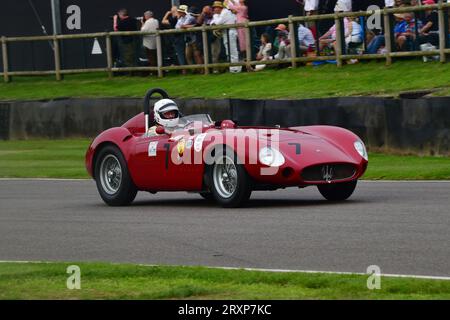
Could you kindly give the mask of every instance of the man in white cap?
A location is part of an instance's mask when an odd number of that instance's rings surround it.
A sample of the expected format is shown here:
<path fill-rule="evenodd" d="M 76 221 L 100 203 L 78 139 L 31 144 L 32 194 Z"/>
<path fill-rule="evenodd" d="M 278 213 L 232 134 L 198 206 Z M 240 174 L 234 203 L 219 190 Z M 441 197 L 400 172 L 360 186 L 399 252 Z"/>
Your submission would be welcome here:
<path fill-rule="evenodd" d="M 232 28 L 227 30 L 223 30 L 223 42 L 227 56 L 230 60 L 231 63 L 239 62 L 239 56 L 237 38 L 238 34 L 236 28 Z M 236 15 L 232 13 L 229 9 L 225 8 L 221 1 L 214 1 L 212 6 L 214 14 L 213 19 L 210 25 L 229 25 L 236 24 L 237 20 Z M 243 68 L 239 66 L 237 67 L 230 67 L 230 72 L 235 73 L 240 73 Z"/>
<path fill-rule="evenodd" d="M 148 60 L 150 66 L 157 66 L 156 37 L 155 35 L 144 35 L 143 38 L 143 45 L 146 51 Z M 159 27 L 159 21 L 153 17 L 153 11 L 146 11 L 144 14 L 144 18 L 142 24 L 141 31 L 146 32 L 156 32 Z"/>

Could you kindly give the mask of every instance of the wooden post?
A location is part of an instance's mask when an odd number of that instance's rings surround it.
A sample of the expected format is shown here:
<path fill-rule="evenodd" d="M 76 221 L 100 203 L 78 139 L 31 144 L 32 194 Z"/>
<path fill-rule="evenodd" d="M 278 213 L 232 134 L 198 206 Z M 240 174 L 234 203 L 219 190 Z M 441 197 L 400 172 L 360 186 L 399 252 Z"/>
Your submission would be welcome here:
<path fill-rule="evenodd" d="M 2 51 L 3 69 L 3 74 L 4 82 L 6 82 L 6 83 L 10 81 L 10 78 L 8 74 L 9 69 L 8 54 L 7 45 L 7 41 L 6 37 L 2 36 L 1 40 L 2 46 Z"/>
<path fill-rule="evenodd" d="M 391 65 L 392 63 L 392 59 L 391 55 L 392 49 L 392 43 L 391 22 L 390 17 L 385 8 L 384 10 L 384 34 L 385 40 L 386 60 L 386 65 Z"/>
<path fill-rule="evenodd" d="M 159 32 L 160 31 L 157 31 L 156 36 L 157 55 L 157 61 L 158 73 L 158 77 L 162 78 L 163 76 L 163 70 L 161 69 L 163 65 L 163 56 L 162 47 L 161 36 Z"/>
<path fill-rule="evenodd" d="M 342 24 L 340 18 L 336 16 L 335 18 L 336 36 L 335 47 L 335 51 L 337 66 L 341 68 L 343 64 L 342 59 L 342 51 L 343 53 L 342 46 L 343 41 L 342 36 Z"/>
<path fill-rule="evenodd" d="M 289 21 L 289 30 L 290 44 L 291 62 L 291 66 L 294 68 L 298 67 L 297 66 L 296 57 L 297 59 L 297 51 L 295 35 L 296 34 L 295 31 L 294 23 L 292 20 L 292 15 L 291 15 L 288 17 Z"/>
<path fill-rule="evenodd" d="M 440 58 L 440 62 L 445 64 L 446 60 L 446 56 L 445 51 L 447 42 L 446 35 L 446 30 L 445 15 L 444 10 L 442 7 L 442 2 L 440 2 L 439 5 L 438 13 L 439 31 L 439 42 Z"/>
<path fill-rule="evenodd" d="M 204 73 L 205 75 L 209 74 L 209 70 L 210 71 L 208 66 L 210 58 L 209 57 L 209 51 L 208 36 L 205 25 L 203 25 L 202 32 L 202 42 L 203 46 L 204 62 Z"/>
<path fill-rule="evenodd" d="M 111 36 L 109 33 L 106 36 L 106 47 L 107 61 L 108 77 L 111 79 L 113 76 L 112 68 L 113 66 L 112 47 Z"/>
<path fill-rule="evenodd" d="M 61 81 L 62 77 L 61 76 L 61 66 L 59 42 L 56 36 L 53 39 L 54 56 L 55 68 L 55 73 L 56 79 L 57 81 Z"/>
<path fill-rule="evenodd" d="M 251 71 L 252 68 L 250 63 L 252 59 L 252 45 L 250 28 L 247 21 L 245 28 L 246 49 L 246 63 L 247 63 L 246 67 L 248 71 Z"/>

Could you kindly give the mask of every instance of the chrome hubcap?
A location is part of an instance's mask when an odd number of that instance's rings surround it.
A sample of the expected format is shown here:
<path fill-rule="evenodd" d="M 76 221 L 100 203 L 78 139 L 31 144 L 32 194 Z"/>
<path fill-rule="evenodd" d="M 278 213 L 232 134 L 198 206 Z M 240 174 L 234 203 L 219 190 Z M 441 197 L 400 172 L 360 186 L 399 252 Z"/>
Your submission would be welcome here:
<path fill-rule="evenodd" d="M 115 155 L 109 154 L 102 160 L 100 167 L 100 181 L 103 189 L 107 194 L 112 195 L 116 193 L 119 189 L 121 184 L 122 178 L 122 169 L 119 161 Z"/>
<path fill-rule="evenodd" d="M 223 198 L 230 198 L 234 193 L 237 187 L 238 180 L 237 175 L 237 170 L 233 160 L 229 156 L 224 156 L 220 161 L 216 162 L 213 171 L 213 180 L 215 188 L 219 194 Z"/>

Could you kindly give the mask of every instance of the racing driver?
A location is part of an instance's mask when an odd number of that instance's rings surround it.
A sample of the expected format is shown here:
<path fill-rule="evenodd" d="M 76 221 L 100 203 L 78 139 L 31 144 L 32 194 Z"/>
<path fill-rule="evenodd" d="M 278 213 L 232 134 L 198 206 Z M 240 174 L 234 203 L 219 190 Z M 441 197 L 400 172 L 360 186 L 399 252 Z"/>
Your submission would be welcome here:
<path fill-rule="evenodd" d="M 155 136 L 159 134 L 155 131 L 158 126 L 162 126 L 165 130 L 166 133 L 171 134 L 175 130 L 178 125 L 180 117 L 179 109 L 177 105 L 173 100 L 169 99 L 162 99 L 155 103 L 154 108 L 154 120 L 156 124 L 149 129 L 148 134 L 150 136 Z"/>

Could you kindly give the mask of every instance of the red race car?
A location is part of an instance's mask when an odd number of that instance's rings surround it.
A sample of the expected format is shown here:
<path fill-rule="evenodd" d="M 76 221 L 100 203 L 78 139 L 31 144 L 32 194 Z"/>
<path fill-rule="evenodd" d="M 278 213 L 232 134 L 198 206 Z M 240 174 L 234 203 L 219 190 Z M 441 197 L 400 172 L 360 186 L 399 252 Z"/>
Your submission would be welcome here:
<path fill-rule="evenodd" d="M 176 129 L 169 133 L 161 126 L 152 126 L 154 115 L 150 110 L 151 98 L 156 93 L 167 99 L 167 93 L 160 89 L 151 89 L 144 98 L 144 112 L 135 116 L 120 127 L 108 129 L 95 138 L 87 150 L 86 159 L 86 169 L 94 179 L 101 197 L 108 205 L 117 206 L 130 204 L 135 198 L 138 191 L 154 193 L 161 191 L 182 191 L 195 192 L 207 199 L 213 199 L 223 207 L 239 207 L 247 201 L 254 190 L 272 190 L 289 187 L 298 187 L 317 186 L 320 193 L 327 199 L 333 201 L 342 201 L 350 197 L 355 189 L 358 180 L 364 173 L 368 164 L 368 157 L 364 143 L 353 133 L 343 128 L 328 126 L 312 126 L 283 128 L 277 127 L 240 127 L 230 120 L 213 122 L 207 114 L 181 115 Z"/>

